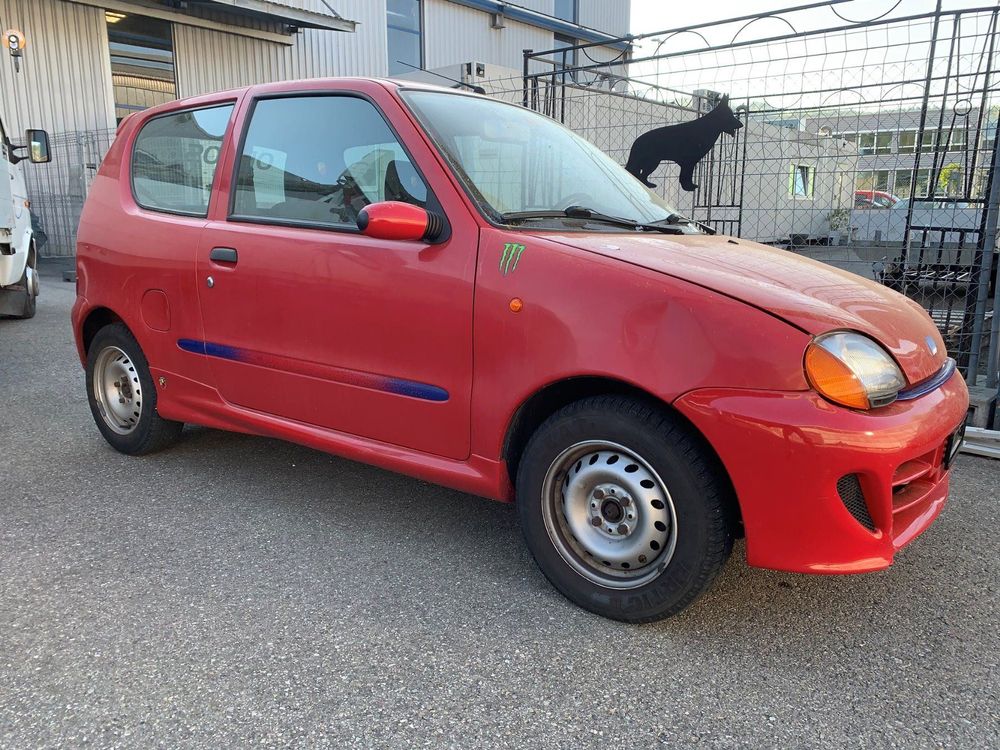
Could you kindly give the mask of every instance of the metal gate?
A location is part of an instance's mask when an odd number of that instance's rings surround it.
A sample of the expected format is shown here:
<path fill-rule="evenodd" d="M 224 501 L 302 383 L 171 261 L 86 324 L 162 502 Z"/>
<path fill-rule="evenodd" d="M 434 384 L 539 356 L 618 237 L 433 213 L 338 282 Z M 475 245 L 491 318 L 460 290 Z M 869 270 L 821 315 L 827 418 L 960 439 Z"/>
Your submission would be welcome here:
<path fill-rule="evenodd" d="M 627 55 L 608 55 L 608 45 L 585 44 L 559 50 L 525 51 L 522 75 L 516 80 L 484 82 L 489 92 L 502 97 L 515 90 L 522 103 L 562 121 L 624 164 L 634 138 L 653 127 L 693 119 L 708 110 L 724 93 L 744 126 L 733 138 L 723 134 L 697 168 L 694 192 L 680 190 L 675 164 L 665 163 L 651 176 L 659 194 L 681 212 L 725 232 L 788 249 L 894 287 L 921 304 L 933 318 L 970 382 L 996 389 L 999 369 L 996 211 L 1000 200 L 998 159 L 1000 115 L 999 10 L 996 5 L 944 11 L 940 0 L 896 4 L 876 17 L 856 17 L 857 3 L 834 0 L 628 37 Z"/>

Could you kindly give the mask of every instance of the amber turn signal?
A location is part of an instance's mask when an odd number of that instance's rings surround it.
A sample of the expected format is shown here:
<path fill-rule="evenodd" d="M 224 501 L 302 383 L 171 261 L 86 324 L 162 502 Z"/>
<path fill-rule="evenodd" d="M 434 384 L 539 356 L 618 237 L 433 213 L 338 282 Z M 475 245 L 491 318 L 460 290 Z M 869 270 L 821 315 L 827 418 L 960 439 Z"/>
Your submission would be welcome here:
<path fill-rule="evenodd" d="M 837 331 L 817 337 L 808 347 L 805 354 L 804 367 L 807 380 L 819 393 L 832 402 L 852 408 L 867 410 L 888 405 L 895 400 L 900 390 L 906 385 L 906 381 L 898 366 L 886 350 L 870 337 L 852 331 Z"/>
<path fill-rule="evenodd" d="M 842 405 L 859 409 L 869 409 L 868 396 L 863 384 L 847 365 L 825 349 L 814 343 L 808 347 L 805 357 L 805 370 L 811 385 L 824 396 L 830 400 Z"/>

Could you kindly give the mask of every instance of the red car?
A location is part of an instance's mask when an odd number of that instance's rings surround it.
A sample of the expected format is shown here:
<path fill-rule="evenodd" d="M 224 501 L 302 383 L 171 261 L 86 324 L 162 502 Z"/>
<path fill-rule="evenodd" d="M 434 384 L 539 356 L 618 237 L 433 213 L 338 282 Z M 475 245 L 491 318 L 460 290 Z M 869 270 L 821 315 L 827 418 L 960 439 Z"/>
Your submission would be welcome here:
<path fill-rule="evenodd" d="M 891 208 L 900 201 L 900 198 L 888 192 L 871 190 L 856 190 L 855 195 L 854 207 L 857 209 L 876 209 Z"/>
<path fill-rule="evenodd" d="M 71 317 L 95 422 L 111 446 L 127 454 L 146 454 L 178 440 L 184 422 L 281 438 L 517 505 L 527 544 L 545 575 L 572 601 L 602 615 L 634 623 L 678 613 L 707 588 L 742 535 L 749 564 L 789 571 L 846 574 L 885 568 L 942 510 L 968 404 L 967 389 L 931 320 L 917 304 L 882 286 L 781 250 L 711 233 L 674 212 L 600 151 L 542 114 L 482 96 L 390 81 L 334 79 L 264 85 L 169 103 L 126 118 L 92 186 L 78 229 L 78 297 Z"/>

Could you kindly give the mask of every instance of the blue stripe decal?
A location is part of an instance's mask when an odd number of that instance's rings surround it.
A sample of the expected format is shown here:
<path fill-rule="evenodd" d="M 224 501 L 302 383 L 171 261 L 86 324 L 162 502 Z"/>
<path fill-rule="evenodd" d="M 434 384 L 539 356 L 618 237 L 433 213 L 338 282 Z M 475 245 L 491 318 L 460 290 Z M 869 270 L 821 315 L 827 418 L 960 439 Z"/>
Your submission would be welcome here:
<path fill-rule="evenodd" d="M 214 343 L 190 339 L 179 339 L 177 343 L 182 350 L 198 354 L 239 361 L 243 359 L 240 355 L 239 349 Z"/>
<path fill-rule="evenodd" d="M 385 390 L 394 394 L 408 396 L 420 399 L 438 402 L 448 401 L 449 396 L 448 392 L 444 389 L 437 386 L 396 378 L 389 378 Z"/>
<path fill-rule="evenodd" d="M 899 392 L 896 400 L 901 401 L 912 400 L 924 395 L 936 389 L 942 385 L 953 376 L 957 368 L 957 364 L 955 360 L 949 357 L 941 368 L 936 374 L 925 380 L 906 389 Z"/>
<path fill-rule="evenodd" d="M 191 353 L 266 367 L 272 369 L 349 385 L 435 402 L 443 402 L 449 399 L 449 391 L 437 386 L 410 380 L 287 358 L 206 341 L 190 339 L 178 339 L 177 344 L 180 349 Z"/>

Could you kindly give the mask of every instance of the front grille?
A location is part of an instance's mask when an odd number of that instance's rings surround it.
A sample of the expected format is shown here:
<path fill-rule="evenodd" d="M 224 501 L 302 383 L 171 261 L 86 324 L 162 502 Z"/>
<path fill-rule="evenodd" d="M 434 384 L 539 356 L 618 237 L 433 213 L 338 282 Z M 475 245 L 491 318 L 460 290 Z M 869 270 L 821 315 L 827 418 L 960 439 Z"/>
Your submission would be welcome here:
<path fill-rule="evenodd" d="M 837 490 L 841 500 L 851 515 L 862 525 L 870 531 L 875 531 L 875 526 L 869 512 L 857 474 L 846 474 L 837 481 Z"/>

